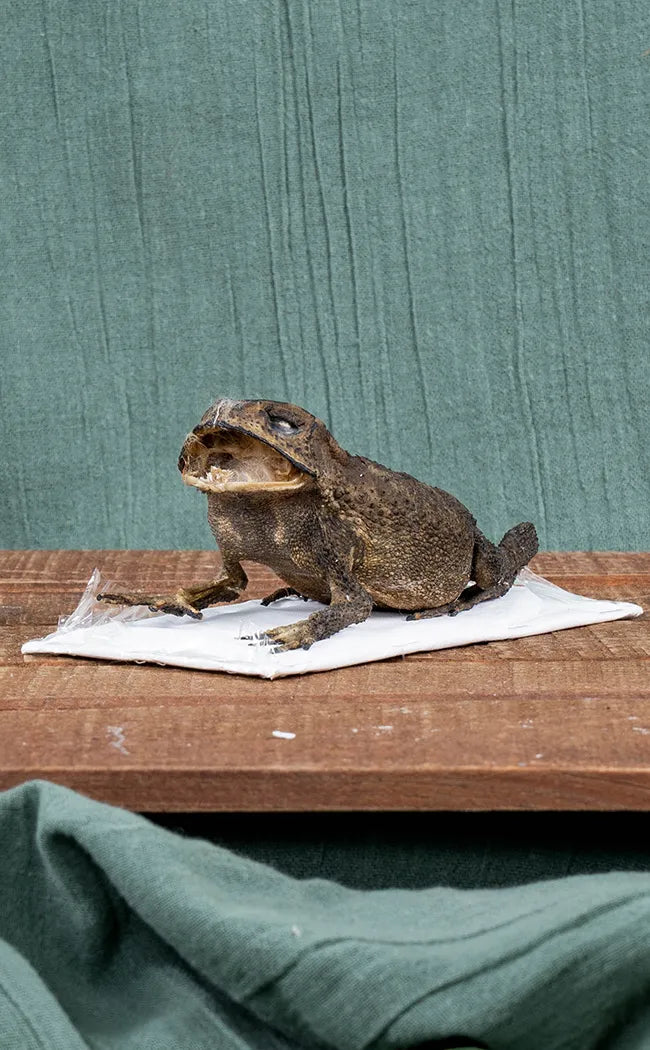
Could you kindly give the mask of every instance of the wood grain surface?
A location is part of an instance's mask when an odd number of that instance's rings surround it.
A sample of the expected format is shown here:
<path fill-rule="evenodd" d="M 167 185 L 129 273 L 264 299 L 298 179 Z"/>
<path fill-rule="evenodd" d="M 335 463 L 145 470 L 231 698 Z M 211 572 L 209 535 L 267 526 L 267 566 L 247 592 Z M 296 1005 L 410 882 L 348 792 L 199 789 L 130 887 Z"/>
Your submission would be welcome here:
<path fill-rule="evenodd" d="M 143 811 L 502 810 L 650 809 L 650 616 L 527 638 L 469 646 L 274 681 L 234 675 L 53 656 L 22 656 L 22 642 L 47 633 L 75 606 L 94 566 L 117 587 L 165 589 L 210 577 L 219 566 L 218 554 L 204 551 L 10 551 L 0 552 L 0 789 L 42 776 L 108 802 Z M 611 552 L 548 552 L 538 555 L 531 568 L 563 587 L 593 597 L 634 600 L 647 609 L 650 602 L 650 554 Z M 276 586 L 276 577 L 260 566 L 246 565 L 251 584 L 245 598 L 259 596 Z M 274 729 L 295 734 L 293 739 L 273 737 Z"/>

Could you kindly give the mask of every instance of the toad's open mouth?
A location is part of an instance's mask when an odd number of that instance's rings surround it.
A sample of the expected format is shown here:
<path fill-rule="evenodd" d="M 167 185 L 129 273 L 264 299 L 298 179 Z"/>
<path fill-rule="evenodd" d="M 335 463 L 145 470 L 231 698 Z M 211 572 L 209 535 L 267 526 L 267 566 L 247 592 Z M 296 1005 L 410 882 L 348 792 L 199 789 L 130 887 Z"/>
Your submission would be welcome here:
<path fill-rule="evenodd" d="M 265 443 L 245 434 L 226 429 L 198 429 L 187 436 L 179 460 L 179 466 L 184 483 L 207 492 L 246 492 L 266 490 L 293 490 L 301 488 L 310 480 L 308 475 L 299 469 L 289 460 Z"/>

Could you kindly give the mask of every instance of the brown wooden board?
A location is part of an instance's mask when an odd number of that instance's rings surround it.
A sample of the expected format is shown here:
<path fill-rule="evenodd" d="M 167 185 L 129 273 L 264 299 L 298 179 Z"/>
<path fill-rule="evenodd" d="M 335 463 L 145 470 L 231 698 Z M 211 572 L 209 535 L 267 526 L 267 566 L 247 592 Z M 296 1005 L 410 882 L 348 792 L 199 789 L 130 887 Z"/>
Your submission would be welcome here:
<path fill-rule="evenodd" d="M 524 638 L 422 654 L 328 672 L 268 681 L 244 676 L 50 656 L 21 656 L 21 643 L 52 631 L 59 615 L 72 611 L 95 565 L 114 586 L 160 590 L 210 577 L 219 567 L 218 553 L 203 551 L 0 551 L 0 789 L 37 776 L 50 779 L 111 803 L 146 811 L 208 811 L 650 809 L 650 616 Z M 619 552 L 546 552 L 537 556 L 532 569 L 568 589 L 594 597 L 632 600 L 650 606 L 650 555 Z M 260 596 L 277 586 L 277 579 L 261 566 L 246 566 L 251 582 L 246 597 Z M 274 730 L 295 733 L 293 740 L 273 737 Z"/>

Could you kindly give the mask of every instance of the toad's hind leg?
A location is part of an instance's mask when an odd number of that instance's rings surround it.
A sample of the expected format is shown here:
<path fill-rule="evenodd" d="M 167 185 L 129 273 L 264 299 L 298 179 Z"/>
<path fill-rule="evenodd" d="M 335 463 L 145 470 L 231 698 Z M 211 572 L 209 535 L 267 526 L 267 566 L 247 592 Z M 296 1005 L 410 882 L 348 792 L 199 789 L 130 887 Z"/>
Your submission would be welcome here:
<path fill-rule="evenodd" d="M 474 581 L 474 585 L 466 589 L 453 601 L 442 606 L 413 613 L 408 616 L 409 620 L 428 618 L 444 615 L 453 615 L 471 608 L 481 602 L 503 596 L 510 589 L 519 570 L 533 557 L 537 550 L 537 535 L 531 523 L 526 522 L 518 525 L 508 531 L 496 547 L 477 528 L 473 555 L 471 577 Z"/>

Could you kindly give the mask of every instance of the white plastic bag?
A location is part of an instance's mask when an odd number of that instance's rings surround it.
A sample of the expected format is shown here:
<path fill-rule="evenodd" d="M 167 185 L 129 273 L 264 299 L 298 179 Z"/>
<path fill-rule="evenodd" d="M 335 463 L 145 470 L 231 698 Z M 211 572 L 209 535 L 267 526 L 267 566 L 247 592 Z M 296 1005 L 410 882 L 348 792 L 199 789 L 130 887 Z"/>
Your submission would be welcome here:
<path fill-rule="evenodd" d="M 95 569 L 77 608 L 49 636 L 24 643 L 22 653 L 54 653 L 126 661 L 141 661 L 273 678 L 358 664 L 416 652 L 544 633 L 562 629 L 640 615 L 643 608 L 633 603 L 590 599 L 564 590 L 524 568 L 506 596 L 482 603 L 457 615 L 411 621 L 398 612 L 373 612 L 365 622 L 353 625 L 307 649 L 277 653 L 258 636 L 266 629 L 303 619 L 322 606 L 296 598 L 286 598 L 266 608 L 257 600 L 205 609 L 202 620 L 150 612 L 142 607 L 120 608 L 96 602 L 96 594 L 111 588 Z M 250 635 L 257 636 L 254 642 L 245 639 Z"/>

